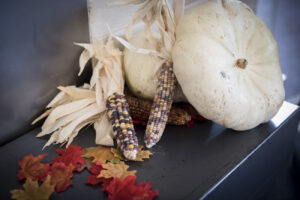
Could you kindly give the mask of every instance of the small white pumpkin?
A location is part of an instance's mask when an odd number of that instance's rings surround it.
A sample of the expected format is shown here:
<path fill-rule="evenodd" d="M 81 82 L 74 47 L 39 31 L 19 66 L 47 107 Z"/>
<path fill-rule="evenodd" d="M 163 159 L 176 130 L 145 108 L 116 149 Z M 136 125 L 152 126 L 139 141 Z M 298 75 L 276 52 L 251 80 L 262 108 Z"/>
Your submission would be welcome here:
<path fill-rule="evenodd" d="M 152 56 L 147 54 L 143 54 L 135 53 L 130 50 L 126 48 L 124 51 L 124 68 L 126 83 L 131 92 L 138 97 L 144 98 L 146 99 L 153 100 L 154 96 L 155 96 L 157 83 L 156 79 L 158 70 L 160 66 L 159 62 Z M 148 41 L 144 33 L 144 31 L 140 31 L 133 36 L 128 42 L 137 48 L 157 50 L 156 46 L 160 42 L 157 35 L 155 35 L 156 41 L 157 43 L 153 45 L 152 43 Z M 175 90 L 174 98 L 174 102 L 185 101 L 185 98 L 180 87 L 178 85 Z"/>
<path fill-rule="evenodd" d="M 181 20 L 176 30 L 176 42 L 172 54 L 174 65 L 174 71 L 178 81 L 187 99 L 197 110 L 202 116 L 226 127 L 238 130 L 245 130 L 253 128 L 261 123 L 269 121 L 277 112 L 282 104 L 285 96 L 283 85 L 282 76 L 279 63 L 277 45 L 271 33 L 265 25 L 252 11 L 249 7 L 240 1 L 232 0 L 210 0 L 191 9 Z"/>

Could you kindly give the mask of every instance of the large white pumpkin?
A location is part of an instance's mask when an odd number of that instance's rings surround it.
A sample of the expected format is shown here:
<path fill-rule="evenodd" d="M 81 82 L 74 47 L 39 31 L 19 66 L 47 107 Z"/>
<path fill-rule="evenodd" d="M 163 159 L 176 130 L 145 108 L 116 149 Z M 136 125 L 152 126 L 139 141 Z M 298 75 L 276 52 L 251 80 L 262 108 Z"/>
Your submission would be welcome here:
<path fill-rule="evenodd" d="M 210 0 L 191 9 L 181 20 L 176 30 L 176 42 L 172 54 L 174 65 L 174 71 L 177 78 L 187 99 L 197 110 L 204 117 L 224 126 L 230 128 L 237 130 L 247 130 L 269 120 L 275 115 L 282 104 L 285 97 L 282 78 L 278 57 L 277 45 L 271 33 L 265 25 L 252 11 L 249 7 L 240 1 L 230 0 Z"/>
<path fill-rule="evenodd" d="M 158 69 L 161 65 L 157 65 L 156 60 L 150 55 L 141 54 L 135 53 L 125 48 L 124 55 L 124 68 L 126 83 L 131 92 L 137 96 L 146 99 L 153 100 L 156 92 L 157 82 L 156 78 Z M 156 47 L 157 45 L 150 43 L 145 36 L 144 31 L 140 31 L 133 36 L 129 41 L 133 45 L 138 48 L 157 50 Z M 185 101 L 185 98 L 180 87 L 177 85 L 174 95 L 174 101 L 176 102 Z M 157 40 L 156 41 L 158 44 L 160 41 L 157 35 L 155 35 Z"/>

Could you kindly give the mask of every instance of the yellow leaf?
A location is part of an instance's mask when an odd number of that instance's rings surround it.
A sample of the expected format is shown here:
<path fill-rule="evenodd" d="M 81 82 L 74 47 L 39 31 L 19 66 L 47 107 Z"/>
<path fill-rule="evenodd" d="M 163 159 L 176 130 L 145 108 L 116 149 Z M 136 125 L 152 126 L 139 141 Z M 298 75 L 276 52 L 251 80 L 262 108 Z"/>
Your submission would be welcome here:
<path fill-rule="evenodd" d="M 93 158 L 92 161 L 94 163 L 99 162 L 103 164 L 106 163 L 107 160 L 115 160 L 115 158 L 113 154 L 110 150 L 110 148 L 106 148 L 101 146 L 98 146 L 94 147 L 90 147 L 86 149 L 86 153 L 81 157 L 89 158 Z"/>
<path fill-rule="evenodd" d="M 144 161 L 144 159 L 149 159 L 152 154 L 149 150 L 142 150 L 143 148 L 143 146 L 139 146 L 139 151 L 137 155 L 135 160 L 133 161 Z"/>
<path fill-rule="evenodd" d="M 37 181 L 32 181 L 31 179 L 27 178 L 25 184 L 23 185 L 24 189 L 25 190 L 14 189 L 16 190 L 12 190 L 9 192 L 13 195 L 11 197 L 12 199 L 21 200 L 48 200 L 51 195 L 54 191 L 54 186 L 50 184 L 51 178 L 49 175 L 40 187 L 39 186 Z"/>
<path fill-rule="evenodd" d="M 120 150 L 115 148 L 111 148 L 111 152 L 114 156 L 116 158 L 122 160 L 128 161 L 122 154 Z"/>
<path fill-rule="evenodd" d="M 141 145 L 139 147 L 139 151 L 137 155 L 135 160 L 132 161 L 144 161 L 144 159 L 149 159 L 152 154 L 149 150 L 141 150 L 145 147 Z M 115 158 L 126 161 L 128 161 L 122 154 L 119 150 L 115 148 L 111 148 L 111 151 Z"/>
<path fill-rule="evenodd" d="M 101 173 L 96 177 L 99 178 L 107 178 L 105 179 L 112 178 L 119 178 L 122 180 L 126 178 L 127 176 L 132 175 L 134 176 L 136 174 L 136 170 L 130 171 L 128 171 L 129 166 L 124 163 L 125 162 L 121 162 L 118 164 L 109 163 L 105 164 L 102 164 L 103 170 L 101 170 Z"/>

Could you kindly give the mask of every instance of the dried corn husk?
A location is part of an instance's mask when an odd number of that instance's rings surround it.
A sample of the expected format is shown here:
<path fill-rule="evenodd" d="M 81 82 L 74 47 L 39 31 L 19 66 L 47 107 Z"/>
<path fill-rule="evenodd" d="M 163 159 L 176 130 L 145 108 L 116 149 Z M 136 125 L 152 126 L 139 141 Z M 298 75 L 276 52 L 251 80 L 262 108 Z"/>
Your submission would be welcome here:
<path fill-rule="evenodd" d="M 80 69 L 79 74 L 80 75 L 84 69 L 88 61 L 92 58 L 96 61 L 93 67 L 93 73 L 89 84 L 86 84 L 81 87 L 70 86 L 64 87 L 57 87 L 60 91 L 46 107 L 48 110 L 35 120 L 34 119 L 33 124 L 46 117 L 47 117 L 42 127 L 42 131 L 36 137 L 40 137 L 48 134 L 52 134 L 45 147 L 53 143 L 67 143 L 68 146 L 77 135 L 81 128 L 89 124 L 94 124 L 94 128 L 96 132 L 96 144 L 111 146 L 113 145 L 113 137 L 114 137 L 111 124 L 108 119 L 106 113 L 106 98 L 116 92 L 123 94 L 124 86 L 124 81 L 121 63 L 121 58 L 122 54 L 115 46 L 110 36 L 107 40 L 97 41 L 96 39 L 93 44 L 79 43 L 75 43 L 78 45 L 85 48 L 80 57 L 79 62 Z"/>
<path fill-rule="evenodd" d="M 113 3 L 119 5 L 138 4 L 142 4 L 140 8 L 136 12 L 127 29 L 126 37 L 130 40 L 132 26 L 141 21 L 143 21 L 145 25 L 144 30 L 146 36 L 149 42 L 152 46 L 157 48 L 149 48 L 152 50 L 138 49 L 115 35 L 115 38 L 131 51 L 135 53 L 147 53 L 153 55 L 154 69 L 156 68 L 155 75 L 158 82 L 150 115 L 148 121 L 144 140 L 147 147 L 150 148 L 159 141 L 165 128 L 170 110 L 172 105 L 176 80 L 173 70 L 171 54 L 175 41 L 175 27 L 183 13 L 185 0 L 173 0 L 173 13 L 171 10 L 167 0 L 147 0 L 141 1 L 125 0 Z M 160 36 L 160 42 L 157 42 L 157 40 L 152 33 L 151 26 L 156 23 Z"/>
<path fill-rule="evenodd" d="M 151 75 L 140 78 L 143 79 L 148 79 L 151 81 L 156 82 L 159 73 L 164 63 L 172 63 L 171 53 L 175 40 L 175 28 L 184 11 L 185 0 L 172 0 L 173 9 L 171 10 L 167 0 L 122 0 L 109 4 L 112 5 L 120 5 L 141 4 L 140 8 L 138 8 L 127 28 L 126 34 L 126 38 L 130 40 L 132 28 L 136 24 L 141 21 L 145 23 L 144 29 L 145 35 L 144 40 L 148 42 L 145 43 L 148 49 L 140 48 L 141 46 L 136 47 L 121 37 L 114 35 L 113 36 L 130 51 L 134 53 L 151 55 L 152 61 L 150 65 L 153 67 Z M 157 84 L 150 84 L 145 93 L 141 93 L 142 98 L 153 98 L 155 92 L 153 86 Z M 134 92 L 143 88 L 145 89 L 144 85 L 140 84 L 141 86 L 134 87 L 130 84 L 138 82 L 141 79 L 135 78 L 136 82 L 132 81 L 128 83 L 130 89 Z M 127 64 L 127 74 L 129 71 L 131 75 L 127 75 L 127 80 L 135 77 L 129 69 L 134 69 L 135 67 L 130 68 L 130 58 Z M 183 95 L 175 95 L 181 100 L 184 99 Z M 156 27 L 158 30 L 154 30 L 152 26 Z M 149 64 L 144 66 L 148 68 Z M 176 93 L 180 94 L 180 90 Z M 137 44 L 142 42 L 136 42 Z M 127 55 L 131 55 L 128 52 Z M 142 68 L 143 66 L 138 66 Z"/>
<path fill-rule="evenodd" d="M 60 106 L 86 99 L 92 99 L 91 104 L 87 106 L 55 120 L 55 122 L 42 126 L 42 131 L 36 137 L 40 137 L 53 133 L 45 147 L 53 143 L 60 143 L 58 142 L 68 140 L 66 145 L 69 145 L 77 135 L 80 130 L 85 126 L 89 124 L 94 124 L 94 128 L 96 132 L 96 143 L 112 147 L 114 138 L 111 124 L 106 116 L 106 112 L 104 107 L 99 107 L 96 102 L 96 96 L 95 91 L 82 87 L 78 88 L 74 86 L 69 86 L 65 87 L 59 86 L 58 88 L 60 91 L 56 97 L 53 99 L 58 99 L 57 96 L 62 97 L 63 95 L 63 103 L 56 103 L 53 105 L 47 105 L 48 109 L 31 124 L 33 124 L 46 117 L 54 110 Z M 152 102 L 127 95 L 126 98 L 128 102 L 130 110 L 130 114 L 136 119 L 147 121 L 150 113 Z M 172 107 L 168 120 L 168 124 L 179 125 L 183 125 L 190 121 L 191 117 L 189 114 L 179 107 Z M 81 119 L 77 121 L 77 119 L 87 114 L 86 120 Z M 62 133 L 66 133 L 68 130 L 68 133 L 63 135 Z M 74 124 L 76 125 L 74 129 Z"/>
<path fill-rule="evenodd" d="M 60 98 L 61 103 L 57 102 L 48 105 L 48 110 L 35 120 L 33 124 L 42 119 L 43 118 L 47 117 L 42 127 L 41 131 L 36 137 L 41 137 L 45 135 L 52 134 L 49 140 L 44 147 L 45 147 L 53 143 L 65 143 L 70 144 L 76 136 L 80 130 L 80 129 L 89 124 L 94 124 L 97 120 L 101 120 L 102 118 L 106 118 L 106 116 L 100 113 L 105 113 L 106 108 L 105 105 L 99 106 L 96 102 L 96 97 L 95 92 L 89 89 L 79 88 L 73 86 L 63 87 L 58 87 L 61 91 L 53 100 Z M 112 135 L 110 141 L 105 140 L 103 141 L 101 140 L 107 131 L 108 135 L 112 133 L 108 125 L 108 128 L 102 129 L 102 133 L 96 133 L 101 136 L 96 137 L 96 143 L 101 143 L 107 145 L 113 145 Z M 77 107 L 73 107 L 74 104 Z M 111 123 L 106 123 L 109 125 Z"/>
<path fill-rule="evenodd" d="M 122 0 L 110 4 L 113 5 L 123 5 L 138 4 L 142 4 L 140 8 L 136 12 L 127 28 L 126 33 L 126 37 L 128 40 L 131 36 L 131 31 L 133 26 L 142 20 L 145 24 L 144 29 L 148 39 L 156 45 L 157 42 L 155 38 L 152 33 L 151 26 L 156 22 L 157 27 L 161 38 L 161 42 L 159 50 L 150 50 L 146 49 L 136 48 L 125 40 L 117 36 L 113 36 L 127 48 L 135 53 L 152 54 L 165 61 L 157 61 L 160 66 L 164 63 L 171 60 L 171 51 L 173 46 L 175 42 L 175 28 L 180 18 L 183 14 L 185 1 L 183 0 L 173 0 L 173 7 L 172 12 L 167 0 L 139 0 L 141 1 L 133 0 Z"/>
<path fill-rule="evenodd" d="M 96 59 L 96 63 L 93 67 L 93 73 L 90 82 L 90 89 L 94 89 L 96 92 L 96 96 L 97 102 L 100 106 L 106 100 L 108 96 L 112 95 L 114 92 L 123 93 L 124 87 L 124 79 L 122 69 L 122 62 L 121 58 L 122 52 L 114 46 L 113 40 L 109 37 L 106 43 L 102 40 L 95 40 L 94 44 L 76 43 L 76 45 L 86 48 L 80 56 L 80 71 L 83 71 L 84 68 L 89 59 L 94 58 Z"/>

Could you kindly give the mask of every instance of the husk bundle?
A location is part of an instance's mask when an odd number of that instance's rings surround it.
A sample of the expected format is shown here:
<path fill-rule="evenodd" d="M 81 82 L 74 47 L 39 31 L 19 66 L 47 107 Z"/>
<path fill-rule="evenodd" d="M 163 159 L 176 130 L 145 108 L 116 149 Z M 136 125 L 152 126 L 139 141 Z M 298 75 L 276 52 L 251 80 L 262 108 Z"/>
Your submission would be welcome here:
<path fill-rule="evenodd" d="M 171 10 L 167 0 L 122 0 L 109 4 L 112 5 L 123 5 L 138 4 L 142 4 L 140 8 L 136 12 L 127 28 L 126 33 L 126 38 L 129 39 L 132 34 L 132 27 L 139 22 L 142 21 L 145 23 L 144 30 L 148 40 L 152 43 L 153 47 L 151 49 L 147 49 L 137 48 L 132 45 L 122 38 L 114 35 L 112 36 L 115 38 L 127 48 L 135 53 L 148 54 L 152 55 L 156 62 L 156 66 L 161 66 L 159 67 L 155 67 L 158 72 L 159 70 L 163 63 L 172 62 L 171 54 L 173 46 L 175 42 L 175 30 L 176 26 L 184 11 L 185 0 L 173 0 L 173 9 Z M 157 26 L 161 41 L 157 43 L 157 39 L 153 35 L 151 27 L 155 24 Z"/>
<path fill-rule="evenodd" d="M 63 87 L 57 87 L 60 91 L 46 107 L 48 110 L 31 123 L 34 124 L 43 118 L 47 117 L 42 127 L 42 131 L 36 136 L 39 137 L 50 134 L 52 135 L 44 147 L 54 143 L 56 144 L 60 143 L 69 145 L 77 135 L 82 128 L 89 124 L 93 124 L 96 132 L 96 144 L 112 146 L 114 137 L 111 124 L 106 114 L 106 98 L 116 92 L 123 95 L 124 87 L 124 79 L 122 69 L 122 52 L 114 46 L 113 40 L 110 36 L 106 41 L 96 41 L 92 44 L 82 43 L 75 44 L 85 48 L 85 49 L 81 54 L 79 61 L 80 70 L 78 76 L 82 73 L 88 61 L 92 58 L 94 59 L 95 63 L 92 76 L 90 80 L 90 84 L 86 84 L 80 87 L 71 86 Z"/>

